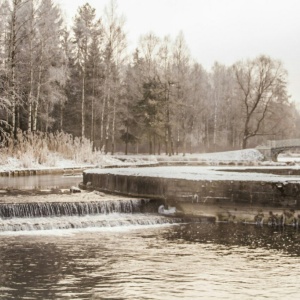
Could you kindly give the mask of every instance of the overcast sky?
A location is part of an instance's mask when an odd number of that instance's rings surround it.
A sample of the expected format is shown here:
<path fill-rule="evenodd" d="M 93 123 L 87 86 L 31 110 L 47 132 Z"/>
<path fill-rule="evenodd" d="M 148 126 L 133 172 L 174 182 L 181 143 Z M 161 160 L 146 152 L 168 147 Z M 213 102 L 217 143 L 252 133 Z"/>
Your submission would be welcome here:
<path fill-rule="evenodd" d="M 140 36 L 151 31 L 161 37 L 168 35 L 175 38 L 179 32 L 183 31 L 187 43 L 190 49 L 192 57 L 209 71 L 214 62 L 217 61 L 228 66 L 241 59 L 254 58 L 262 53 L 282 61 L 289 74 L 289 83 L 288 88 L 293 100 L 300 106 L 300 0 L 118 0 L 119 13 L 124 15 L 126 20 L 125 29 L 128 35 L 129 49 L 134 49 L 137 45 Z M 60 4 L 65 15 L 68 20 L 72 19 L 75 15 L 78 7 L 88 2 L 91 6 L 95 8 L 99 16 L 103 15 L 104 8 L 110 0 L 55 0 Z"/>

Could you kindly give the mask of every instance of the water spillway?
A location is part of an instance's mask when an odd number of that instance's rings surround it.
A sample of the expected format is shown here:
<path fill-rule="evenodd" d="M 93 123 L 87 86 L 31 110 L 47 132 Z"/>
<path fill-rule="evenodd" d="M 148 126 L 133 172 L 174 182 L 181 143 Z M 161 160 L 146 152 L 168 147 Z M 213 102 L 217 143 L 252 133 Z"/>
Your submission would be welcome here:
<path fill-rule="evenodd" d="M 300 199 L 300 177 L 284 173 L 288 170 L 286 166 L 281 170 L 277 169 L 271 170 L 268 174 L 265 167 L 260 173 L 258 168 L 252 172 L 246 172 L 244 167 L 240 173 L 238 168 L 204 167 L 163 167 L 118 169 L 102 170 L 88 170 L 83 173 L 83 186 L 90 187 L 102 191 L 131 196 L 138 196 L 164 200 L 166 204 L 174 206 L 186 215 L 209 216 L 214 216 L 221 220 L 240 220 L 246 222 L 253 222 L 259 218 L 269 219 L 273 216 L 285 214 L 285 210 L 292 210 L 286 215 L 293 214 L 299 221 Z M 297 169 L 290 168 L 295 173 Z M 275 175 L 274 171 L 282 175 Z"/>
<path fill-rule="evenodd" d="M 42 199 L 31 197 L 35 202 L 20 202 L 14 203 L 8 202 L 4 203 L 0 203 L 0 232 L 4 233 L 9 232 L 20 232 L 42 230 L 77 229 L 127 227 L 172 224 L 186 222 L 199 222 L 208 221 L 200 218 L 174 217 L 162 216 L 157 213 L 158 207 L 163 202 L 149 199 L 129 198 L 121 197 L 101 196 L 99 200 L 95 201 L 97 195 L 90 193 L 93 200 L 84 198 L 87 194 L 73 196 L 77 201 L 71 201 L 67 195 L 59 195 L 59 198 L 56 197 L 56 201 L 46 201 Z"/>
<path fill-rule="evenodd" d="M 102 215 L 91 215 L 79 217 L 73 217 L 31 218 L 15 218 L 0 221 L 0 232 L 17 231 L 25 231 L 48 230 L 70 229 L 105 228 L 137 226 L 171 224 L 180 223 L 184 222 L 184 219 L 178 218 L 169 218 L 160 216 L 153 214 L 116 214 Z"/>
<path fill-rule="evenodd" d="M 44 202 L 22 203 L 8 203 L 0 204 L 0 218 L 4 219 L 17 218 L 38 218 L 42 217 L 79 216 L 116 213 L 135 213 L 144 211 L 149 209 L 151 203 L 150 200 L 137 199 L 131 200 L 113 200 L 85 202 Z"/>

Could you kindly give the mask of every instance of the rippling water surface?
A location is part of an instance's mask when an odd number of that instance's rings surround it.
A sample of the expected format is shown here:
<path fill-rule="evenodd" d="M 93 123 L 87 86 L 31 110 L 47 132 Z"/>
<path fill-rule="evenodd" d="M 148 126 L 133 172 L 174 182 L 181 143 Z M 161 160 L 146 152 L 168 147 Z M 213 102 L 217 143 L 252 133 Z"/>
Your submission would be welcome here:
<path fill-rule="evenodd" d="M 280 229 L 247 225 L 193 223 L 193 224 L 142 226 L 127 226 L 110 228 L 73 230 L 41 231 L 22 233 L 8 233 L 0 235 L 0 299 L 211 299 L 299 299 L 300 295 L 300 234 L 296 228 Z"/>

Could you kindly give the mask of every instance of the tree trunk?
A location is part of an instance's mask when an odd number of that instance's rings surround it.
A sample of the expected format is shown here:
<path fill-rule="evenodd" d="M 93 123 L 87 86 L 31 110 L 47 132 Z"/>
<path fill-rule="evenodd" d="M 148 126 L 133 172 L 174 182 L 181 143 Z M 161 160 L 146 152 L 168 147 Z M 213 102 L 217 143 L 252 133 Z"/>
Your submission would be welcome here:
<path fill-rule="evenodd" d="M 103 100 L 102 109 L 101 113 L 100 130 L 100 148 L 101 150 L 104 144 L 104 129 L 105 125 L 104 122 L 105 116 L 106 102 L 106 98 L 104 95 Z"/>
<path fill-rule="evenodd" d="M 34 113 L 33 130 L 34 131 L 38 130 L 37 129 L 37 119 L 38 111 L 40 96 L 41 89 L 42 71 L 42 65 L 40 62 L 38 76 L 38 80 L 37 95 L 34 104 L 33 115 Z"/>
<path fill-rule="evenodd" d="M 106 124 L 105 135 L 105 148 L 104 150 L 106 155 L 108 152 L 108 147 L 109 137 L 110 121 L 109 113 L 108 111 Z M 109 112 L 109 98 L 107 101 L 107 106 Z"/>
<path fill-rule="evenodd" d="M 115 151 L 115 130 L 116 114 L 116 100 L 114 97 L 113 104 L 113 114 L 112 127 L 111 140 L 112 138 L 111 149 L 111 154 L 113 155 Z"/>
<path fill-rule="evenodd" d="M 183 119 L 183 127 L 182 125 L 183 133 L 183 156 L 187 155 L 186 154 L 186 132 L 185 128 L 186 130 L 185 126 L 184 121 Z"/>
<path fill-rule="evenodd" d="M 64 105 L 62 101 L 61 100 L 60 107 L 60 131 L 62 131 L 63 127 L 63 117 Z"/>
<path fill-rule="evenodd" d="M 12 30 L 11 37 L 11 51 L 10 55 L 11 65 L 11 85 L 12 105 L 12 109 L 11 107 L 12 113 L 12 130 L 16 138 L 16 99 L 15 80 L 16 80 L 15 76 L 16 56 L 16 24 L 17 20 L 16 18 L 17 10 L 17 6 L 20 2 L 18 0 L 14 0 L 13 3 L 13 7 L 11 25 L 11 32 Z"/>
<path fill-rule="evenodd" d="M 125 155 L 129 154 L 128 153 L 128 123 L 126 123 L 126 133 L 125 148 Z"/>
<path fill-rule="evenodd" d="M 168 154 L 168 131 L 166 126 L 165 133 L 165 152 L 167 156 Z"/>
<path fill-rule="evenodd" d="M 162 154 L 161 153 L 161 141 L 159 138 L 158 147 L 158 155 Z"/>
<path fill-rule="evenodd" d="M 246 149 L 247 148 L 247 144 L 248 140 L 249 137 L 244 136 L 242 142 L 242 149 Z"/>
<path fill-rule="evenodd" d="M 95 63 L 93 63 L 93 76 L 92 93 L 92 99 L 91 116 L 91 139 L 94 145 L 95 141 L 95 116 L 94 111 L 95 93 L 95 79 L 96 75 L 95 68 Z"/>
<path fill-rule="evenodd" d="M 179 151 L 180 136 L 179 128 L 177 128 L 177 135 L 176 150 L 176 155 L 178 155 Z"/>
<path fill-rule="evenodd" d="M 31 7 L 30 32 L 30 49 L 29 47 L 30 55 L 30 83 L 29 87 L 28 104 L 28 132 L 31 132 L 32 128 L 32 107 L 33 87 L 34 76 L 33 63 L 33 25 L 34 15 L 33 6 Z"/>
<path fill-rule="evenodd" d="M 214 108 L 214 118 L 213 141 L 213 147 L 214 149 L 212 150 L 216 151 L 217 135 L 217 123 L 218 117 L 217 119 L 218 110 L 219 94 L 218 94 L 213 98 L 215 98 L 214 105 L 215 103 Z M 217 93 L 216 91 L 215 93 Z"/>
<path fill-rule="evenodd" d="M 108 86 L 107 101 L 107 116 L 105 132 L 105 144 L 104 146 L 105 148 L 104 151 L 106 155 L 108 152 L 109 133 L 110 125 L 110 116 L 109 112 L 110 108 L 110 101 L 111 93 L 110 86 Z"/>
<path fill-rule="evenodd" d="M 150 133 L 149 134 L 149 153 L 151 156 L 153 151 L 152 150 L 153 145 L 152 144 L 152 137 Z"/>
<path fill-rule="evenodd" d="M 81 108 L 82 112 L 81 110 L 82 115 L 81 116 L 82 118 L 81 135 L 83 139 L 85 136 L 85 70 L 83 70 L 82 85 L 82 103 Z"/>

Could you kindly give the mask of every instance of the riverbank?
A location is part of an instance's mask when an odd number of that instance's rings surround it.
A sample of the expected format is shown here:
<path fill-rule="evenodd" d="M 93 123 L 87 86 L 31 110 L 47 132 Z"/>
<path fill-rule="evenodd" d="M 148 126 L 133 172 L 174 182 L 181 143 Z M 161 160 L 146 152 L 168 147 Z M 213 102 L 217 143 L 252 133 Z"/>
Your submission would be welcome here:
<path fill-rule="evenodd" d="M 50 164 L 34 164 L 29 167 L 25 167 L 22 161 L 12 157 L 8 159 L 0 164 L 0 176 L 27 176 L 34 175 L 59 174 L 72 175 L 82 173 L 84 170 L 98 168 L 117 168 L 140 167 L 165 166 L 184 166 L 188 165 L 209 166 L 285 166 L 292 163 L 285 160 L 277 163 L 263 161 L 263 157 L 259 151 L 255 149 L 248 149 L 246 150 L 230 151 L 226 152 L 193 154 L 168 156 L 166 155 L 122 155 L 118 154 L 114 155 L 105 155 L 97 156 L 97 159 L 91 163 L 79 163 L 74 160 L 69 160 L 58 157 Z"/>

